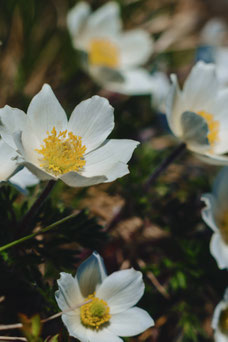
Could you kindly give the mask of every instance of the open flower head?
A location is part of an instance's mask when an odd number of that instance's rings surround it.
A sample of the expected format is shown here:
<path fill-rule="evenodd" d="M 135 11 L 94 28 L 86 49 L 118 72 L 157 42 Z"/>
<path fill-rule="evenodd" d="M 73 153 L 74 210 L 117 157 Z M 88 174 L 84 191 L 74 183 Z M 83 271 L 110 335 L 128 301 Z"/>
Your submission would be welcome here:
<path fill-rule="evenodd" d="M 86 61 L 84 65 L 86 69 L 97 82 L 106 89 L 112 91 L 130 95 L 150 94 L 155 79 L 145 70 L 140 67 L 147 62 L 153 50 L 153 42 L 149 34 L 144 29 L 133 29 L 126 32 L 122 30 L 122 25 L 119 6 L 117 2 L 111 1 L 105 4 L 92 13 L 91 9 L 88 3 L 82 1 L 76 4 L 69 12 L 67 16 L 67 25 L 75 48 L 82 51 Z"/>
<path fill-rule="evenodd" d="M 227 342 L 228 340 L 228 288 L 226 288 L 223 300 L 219 302 L 214 311 L 212 322 L 212 327 L 214 330 L 214 338 L 215 342 Z"/>
<path fill-rule="evenodd" d="M 113 108 L 106 99 L 98 96 L 93 97 L 80 103 L 74 110 L 69 120 L 49 85 L 45 84 L 42 89 L 32 100 L 28 109 L 27 115 L 21 111 L 6 106 L 0 110 L 1 123 L 0 130 L 2 137 L 12 149 L 16 150 L 19 155 L 18 162 L 24 165 L 39 178 L 43 180 L 60 179 L 70 186 L 87 186 L 103 182 L 110 182 L 129 173 L 127 163 L 139 142 L 131 140 L 106 139 L 111 132 L 114 126 L 114 121 Z M 19 117 L 17 121 L 15 115 Z"/>
<path fill-rule="evenodd" d="M 171 129 L 178 138 L 187 144 L 188 149 L 198 154 L 199 157 L 210 163 L 224 164 L 228 164 L 228 157 L 224 155 L 228 152 L 228 134 L 227 136 L 228 122 L 227 110 L 228 106 L 228 89 L 220 89 L 216 74 L 216 70 L 214 64 L 206 64 L 202 62 L 198 62 L 193 68 L 185 83 L 182 91 L 180 90 L 176 75 L 171 75 L 172 85 L 168 96 L 167 107 L 167 118 Z"/>
<path fill-rule="evenodd" d="M 123 340 L 117 336 L 135 336 L 155 324 L 147 312 L 135 306 L 144 293 L 144 285 L 141 272 L 132 269 L 117 271 L 107 276 L 103 261 L 99 254 L 95 252 L 89 258 L 80 265 L 75 277 L 63 272 L 58 282 L 59 289 L 56 293 L 56 299 L 59 306 L 63 312 L 62 319 L 70 335 L 83 342 L 120 342 Z"/>
<path fill-rule="evenodd" d="M 213 231 L 212 238 L 210 244 L 210 249 L 211 253 L 216 260 L 219 268 L 221 269 L 228 268 L 228 167 L 224 167 L 221 171 L 216 178 L 213 189 L 212 193 L 208 194 L 204 194 L 201 199 L 205 202 L 206 206 L 202 211 L 202 217 L 204 220 Z"/>

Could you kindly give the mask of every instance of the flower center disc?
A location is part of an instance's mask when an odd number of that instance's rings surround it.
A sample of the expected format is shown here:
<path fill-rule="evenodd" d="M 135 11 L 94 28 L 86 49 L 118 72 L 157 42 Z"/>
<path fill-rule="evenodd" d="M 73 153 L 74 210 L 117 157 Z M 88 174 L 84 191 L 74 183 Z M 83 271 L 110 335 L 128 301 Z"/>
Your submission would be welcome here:
<path fill-rule="evenodd" d="M 227 335 L 228 333 L 228 308 L 226 309 L 222 311 L 221 311 L 219 319 L 219 327 L 222 332 L 223 333 Z"/>
<path fill-rule="evenodd" d="M 87 296 L 86 301 L 91 300 L 92 301 L 88 303 L 81 306 L 80 311 L 80 315 L 82 324 L 87 327 L 98 330 L 100 326 L 109 321 L 111 317 L 110 313 L 110 309 L 107 303 L 103 300 L 96 297 L 95 298 L 95 294 L 94 294 Z"/>
<path fill-rule="evenodd" d="M 90 44 L 90 49 L 89 60 L 90 64 L 98 66 L 101 66 L 113 68 L 117 67 L 119 63 L 119 52 L 117 46 L 113 43 L 108 40 L 108 39 L 93 39 Z"/>
<path fill-rule="evenodd" d="M 40 167 L 44 168 L 47 171 L 57 176 L 72 171 L 77 171 L 81 169 L 86 163 L 83 157 L 86 150 L 86 146 L 82 144 L 80 136 L 75 136 L 72 132 L 60 131 L 58 135 L 54 126 L 51 133 L 47 132 L 48 136 L 44 139 L 40 149 L 36 149 L 37 152 L 42 155 Z"/>
<path fill-rule="evenodd" d="M 220 231 L 220 232 L 225 243 L 228 245 L 228 213 L 226 210 L 218 219 L 218 224 Z"/>
<path fill-rule="evenodd" d="M 210 145 L 212 148 L 219 139 L 219 121 L 214 120 L 214 119 L 213 115 L 204 111 L 200 111 L 196 113 L 204 118 L 207 123 L 209 132 L 208 131 L 207 137 Z"/>

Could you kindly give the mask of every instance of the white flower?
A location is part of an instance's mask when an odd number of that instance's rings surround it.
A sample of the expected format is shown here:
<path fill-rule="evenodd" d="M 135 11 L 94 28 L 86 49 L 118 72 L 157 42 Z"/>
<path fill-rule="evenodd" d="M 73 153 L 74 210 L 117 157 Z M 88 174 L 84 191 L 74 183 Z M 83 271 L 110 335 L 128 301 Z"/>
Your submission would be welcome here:
<path fill-rule="evenodd" d="M 225 167 L 219 174 L 216 178 L 213 189 L 213 193 L 202 195 L 201 199 L 205 202 L 206 206 L 202 211 L 202 218 L 214 232 L 210 244 L 210 249 L 211 253 L 216 260 L 219 268 L 221 269 L 228 268 L 228 167 Z"/>
<path fill-rule="evenodd" d="M 66 273 L 61 273 L 61 277 L 58 281 L 59 289 L 56 293 L 56 299 L 59 306 L 63 312 L 62 319 L 70 335 L 76 338 L 82 342 L 121 342 L 122 340 L 117 336 L 134 336 L 154 325 L 154 321 L 146 311 L 134 306 L 142 296 L 144 292 L 144 285 L 141 272 L 130 269 L 115 272 L 107 276 L 103 260 L 98 253 L 94 252 L 89 258 L 80 265 L 75 277 Z M 78 308 L 77 307 L 90 299 L 90 302 Z"/>
<path fill-rule="evenodd" d="M 171 75 L 172 85 L 168 96 L 167 105 L 167 118 L 171 129 L 178 138 L 187 144 L 188 149 L 196 153 L 207 162 L 221 164 L 228 164 L 228 157 L 224 155 L 228 150 L 228 118 L 227 114 L 228 102 L 228 89 L 220 89 L 216 74 L 216 70 L 214 64 L 206 64 L 202 62 L 198 62 L 193 68 L 183 87 L 183 91 L 180 90 L 176 75 Z"/>
<path fill-rule="evenodd" d="M 82 51 L 84 55 L 86 69 L 95 80 L 99 84 L 106 89 L 112 91 L 130 95 L 150 94 L 155 80 L 146 70 L 140 67 L 147 62 L 153 50 L 153 43 L 152 39 L 148 33 L 142 29 L 136 29 L 124 32 L 122 30 L 122 24 L 120 16 L 120 8 L 116 2 L 110 1 L 92 13 L 89 4 L 85 2 L 78 2 L 69 12 L 67 16 L 67 24 L 75 48 Z"/>
<path fill-rule="evenodd" d="M 127 163 L 138 143 L 137 141 L 129 140 L 106 139 L 114 127 L 114 123 L 113 108 L 106 99 L 98 96 L 94 96 L 87 100 L 81 102 L 74 110 L 69 120 L 60 104 L 54 94 L 50 86 L 46 84 L 42 89 L 32 100 L 29 106 L 27 115 L 22 111 L 6 106 L 0 110 L 1 123 L 0 132 L 4 141 L 19 153 L 20 157 L 18 162 L 25 166 L 38 177 L 42 180 L 60 179 L 70 186 L 87 186 L 104 182 L 110 182 L 129 173 Z"/>
<path fill-rule="evenodd" d="M 214 311 L 212 322 L 212 327 L 214 330 L 214 334 L 215 342 L 228 342 L 228 287 L 225 291 L 225 292 L 223 300 L 219 302 Z"/>

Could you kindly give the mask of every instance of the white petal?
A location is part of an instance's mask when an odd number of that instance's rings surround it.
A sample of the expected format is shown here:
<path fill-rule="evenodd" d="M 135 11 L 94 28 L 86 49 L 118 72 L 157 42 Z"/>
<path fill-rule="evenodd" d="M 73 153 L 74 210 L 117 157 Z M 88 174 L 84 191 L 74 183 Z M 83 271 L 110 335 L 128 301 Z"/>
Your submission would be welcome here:
<path fill-rule="evenodd" d="M 166 109 L 166 102 L 167 98 L 171 85 L 169 80 L 165 73 L 161 72 L 156 72 L 151 75 L 152 87 L 151 93 L 152 97 L 152 105 L 156 108 L 164 113 L 165 113 Z"/>
<path fill-rule="evenodd" d="M 114 92 L 123 94 L 128 95 L 137 95 L 150 94 L 152 91 L 153 84 L 154 82 L 153 78 L 149 73 L 147 70 L 140 68 L 136 69 L 130 70 L 124 70 L 121 72 L 122 78 L 123 76 L 123 81 L 115 81 L 115 79 L 112 81 L 108 82 L 103 85 L 104 88 Z"/>
<path fill-rule="evenodd" d="M 88 329 L 87 333 L 88 339 L 89 342 L 123 342 L 123 340 L 108 330 L 110 329 L 104 328 L 103 329 L 98 331 L 94 330 Z"/>
<path fill-rule="evenodd" d="M 218 329 L 217 329 L 214 334 L 214 341 L 217 342 L 228 342 L 228 337 L 224 334 Z"/>
<path fill-rule="evenodd" d="M 22 131 L 24 128 L 26 121 L 27 117 L 25 113 L 24 112 L 20 110 L 15 108 L 11 108 L 11 107 L 6 105 L 5 107 L 0 109 L 0 118 L 1 122 L 0 129 L 0 133 L 4 141 L 13 148 L 16 148 L 12 134 L 16 131 Z"/>
<path fill-rule="evenodd" d="M 64 174 L 61 176 L 59 178 L 68 185 L 74 187 L 85 187 L 97 184 L 103 183 L 107 181 L 107 178 L 104 176 L 86 177 L 77 173 L 72 171 Z"/>
<path fill-rule="evenodd" d="M 87 336 L 88 329 L 82 325 L 80 319 L 80 315 L 78 314 L 71 315 L 67 314 L 63 314 L 62 316 L 62 320 L 68 331 L 70 335 L 70 336 L 74 337 L 80 341 L 83 342 L 89 342 L 89 340 Z"/>
<path fill-rule="evenodd" d="M 219 319 L 221 312 L 221 311 L 225 309 L 227 305 L 228 304 L 223 301 L 225 300 L 223 300 L 219 302 L 216 307 L 213 314 L 212 323 L 212 327 L 215 331 L 218 327 Z"/>
<path fill-rule="evenodd" d="M 113 315 L 112 316 L 110 322 L 109 330 L 115 334 L 119 336 L 133 336 L 137 335 L 141 333 L 150 327 L 154 325 L 154 321 L 146 311 L 136 307 L 127 310 L 123 312 Z"/>
<path fill-rule="evenodd" d="M 110 307 L 110 313 L 113 314 L 119 313 L 128 309 L 136 304 L 142 296 L 144 292 L 144 284 L 142 278 L 142 272 L 136 271 L 132 268 L 132 269 L 118 271 L 113 273 L 106 278 L 98 289 L 96 293 L 97 297 L 102 299 L 106 301 Z"/>
<path fill-rule="evenodd" d="M 57 281 L 59 288 L 55 293 L 55 297 L 59 307 L 62 311 L 66 311 L 72 308 L 72 310 L 77 311 L 77 306 L 83 303 L 84 302 L 84 298 L 82 297 L 77 279 L 72 277 L 72 275 L 64 272 L 60 272 L 60 277 Z"/>
<path fill-rule="evenodd" d="M 39 179 L 26 168 L 24 168 L 10 178 L 10 182 L 15 185 L 24 190 L 28 187 L 33 186 L 39 183 Z"/>
<path fill-rule="evenodd" d="M 75 3 L 77 4 L 68 12 L 67 17 L 67 26 L 73 38 L 80 33 L 80 31 L 88 18 L 91 11 L 90 8 L 89 4 L 86 2 L 80 1 L 79 3 Z"/>
<path fill-rule="evenodd" d="M 105 35 L 114 35 L 119 32 L 120 32 L 122 25 L 120 17 L 120 9 L 117 3 L 113 1 L 110 1 L 99 8 L 94 12 L 91 14 L 88 20 L 87 27 L 86 29 L 93 35 L 99 37 Z"/>
<path fill-rule="evenodd" d="M 113 107 L 109 104 L 108 100 L 102 97 L 94 96 L 87 100 L 81 102 L 74 110 L 70 118 L 68 127 L 69 131 L 71 131 L 75 134 L 82 137 L 82 141 L 86 146 L 86 153 L 87 153 L 96 148 L 101 144 L 102 144 L 107 137 L 111 132 L 114 126 L 114 122 Z"/>
<path fill-rule="evenodd" d="M 215 221 L 216 203 L 216 198 L 211 194 L 204 194 L 201 196 L 201 200 L 205 202 L 206 207 L 202 209 L 202 217 L 206 224 L 214 231 L 218 231 L 218 228 Z"/>
<path fill-rule="evenodd" d="M 196 157 L 205 162 L 209 164 L 216 165 L 228 165 L 228 157 L 226 156 L 217 155 L 212 153 L 205 153 L 205 155 L 198 153 L 199 154 L 195 153 Z"/>
<path fill-rule="evenodd" d="M 41 141 L 47 136 L 47 131 L 51 132 L 54 126 L 56 128 L 57 132 L 65 130 L 67 127 L 67 118 L 65 113 L 59 102 L 53 92 L 51 88 L 47 83 L 42 88 L 40 92 L 35 96 L 33 98 L 28 108 L 28 116 L 31 122 L 32 127 L 38 139 Z"/>
<path fill-rule="evenodd" d="M 218 205 L 217 203 L 218 208 L 226 210 L 228 207 L 228 167 L 223 167 L 221 171 L 217 175 L 213 185 L 213 192 L 215 195 L 217 199 Z"/>
<path fill-rule="evenodd" d="M 14 149 L 12 148 L 2 140 L 0 140 L 0 166 L 1 164 L 0 173 L 0 181 L 6 181 L 13 173 L 16 169 L 17 167 L 17 163 L 15 159 L 16 155 L 17 155 Z"/>
<path fill-rule="evenodd" d="M 226 245 L 223 241 L 222 237 L 221 237 L 220 233 L 214 233 L 211 240 L 210 245 L 210 251 L 217 263 L 219 268 L 221 269 L 228 268 L 228 245 Z"/>
<path fill-rule="evenodd" d="M 139 143 L 137 141 L 124 139 L 111 139 L 106 141 L 103 145 L 94 151 L 85 156 L 86 163 L 82 173 L 85 177 L 90 177 L 98 175 L 105 175 L 107 178 L 107 182 L 113 181 L 115 179 L 129 172 L 126 164 L 131 157 L 134 150 Z"/>
<path fill-rule="evenodd" d="M 120 65 L 121 69 L 130 68 L 142 65 L 146 63 L 150 56 L 153 50 L 153 41 L 148 32 L 141 29 L 134 29 L 136 30 L 131 30 L 125 33 L 120 36 L 118 44 L 120 49 Z"/>
<path fill-rule="evenodd" d="M 106 277 L 107 277 L 106 270 L 104 264 L 103 259 L 97 252 L 93 252 L 93 254 L 82 263 L 81 264 L 78 269 L 76 275 L 82 295 L 86 297 L 89 295 L 94 293 L 98 284 L 101 284 Z"/>

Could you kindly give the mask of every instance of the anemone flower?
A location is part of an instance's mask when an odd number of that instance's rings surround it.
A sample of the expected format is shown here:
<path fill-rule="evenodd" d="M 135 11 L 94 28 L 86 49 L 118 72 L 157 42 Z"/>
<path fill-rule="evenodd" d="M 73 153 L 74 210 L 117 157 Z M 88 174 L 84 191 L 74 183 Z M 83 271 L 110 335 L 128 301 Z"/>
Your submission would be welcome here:
<path fill-rule="evenodd" d="M 213 235 L 210 244 L 210 249 L 211 253 L 216 260 L 219 268 L 221 269 L 228 268 L 228 167 L 224 167 L 222 171 L 218 175 L 215 180 L 213 189 L 212 193 L 202 195 L 201 199 L 205 202 L 206 206 L 202 211 L 202 218 L 213 231 Z"/>
<path fill-rule="evenodd" d="M 214 313 L 212 321 L 212 327 L 214 330 L 214 338 L 215 342 L 227 342 L 228 340 L 228 288 L 226 288 L 223 300 L 219 302 L 214 311 Z"/>
<path fill-rule="evenodd" d="M 80 187 L 87 186 L 104 182 L 110 182 L 129 173 L 127 163 L 138 143 L 137 141 L 120 139 L 106 139 L 114 127 L 114 121 L 113 108 L 106 99 L 98 96 L 94 96 L 87 100 L 81 102 L 74 110 L 69 120 L 49 85 L 45 84 L 42 89 L 32 100 L 29 106 L 27 114 L 17 109 L 6 106 L 0 110 L 1 125 L 0 130 L 3 140 L 13 149 L 19 154 L 18 163 L 25 166 L 41 180 L 56 180 L 60 179 L 70 186 Z"/>
<path fill-rule="evenodd" d="M 63 322 L 71 336 L 76 338 L 82 342 L 120 342 L 123 340 L 117 336 L 135 336 L 155 324 L 147 312 L 135 306 L 144 293 L 144 285 L 141 272 L 137 271 L 132 268 L 115 272 L 108 276 L 102 259 L 98 253 L 94 252 L 89 258 L 80 265 L 75 277 L 67 273 L 62 273 L 58 283 L 59 289 L 56 293 L 56 299 L 59 306 L 63 312 L 62 317 Z"/>
<path fill-rule="evenodd" d="M 228 118 L 227 114 L 228 102 L 228 89 L 221 89 L 216 74 L 216 67 L 212 64 L 206 64 L 202 62 L 198 62 L 193 68 L 185 83 L 182 91 L 180 90 L 176 75 L 171 75 L 172 85 L 168 95 L 167 104 L 167 117 L 169 125 L 173 133 L 182 141 L 186 143 L 188 149 L 196 153 L 202 159 L 209 163 L 221 164 L 228 165 L 228 157 L 225 155 L 228 151 L 228 137 L 227 133 L 228 127 Z"/>

